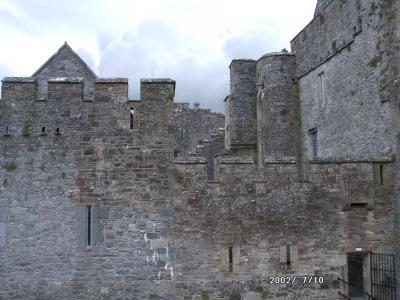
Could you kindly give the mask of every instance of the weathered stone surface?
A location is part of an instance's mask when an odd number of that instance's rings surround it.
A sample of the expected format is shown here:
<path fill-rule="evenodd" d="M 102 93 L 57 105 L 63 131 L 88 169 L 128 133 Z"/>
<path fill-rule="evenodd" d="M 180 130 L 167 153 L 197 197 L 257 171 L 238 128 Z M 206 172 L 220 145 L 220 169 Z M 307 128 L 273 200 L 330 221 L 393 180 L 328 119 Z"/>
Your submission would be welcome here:
<path fill-rule="evenodd" d="M 175 81 L 168 79 L 142 79 L 141 84 L 141 100 L 128 100 L 128 81 L 123 78 L 97 78 L 66 44 L 32 77 L 3 79 L 0 127 L 4 132 L 0 139 L 0 299 L 249 299 L 337 299 L 339 290 L 343 290 L 337 277 L 348 279 L 348 255 L 361 249 L 366 256 L 371 252 L 400 255 L 399 123 L 399 87 L 398 80 L 400 26 L 397 18 L 400 4 L 395 1 L 318 1 L 316 17 L 292 42 L 293 54 L 286 51 L 268 54 L 257 60 L 235 60 L 231 65 L 231 92 L 226 101 L 226 116 L 196 106 L 192 108 L 183 103 L 174 103 Z M 303 283 L 303 277 L 316 276 L 321 282 Z M 309 129 L 316 129 L 317 143 L 311 143 Z M 296 277 L 298 281 L 281 283 L 279 278 Z"/>

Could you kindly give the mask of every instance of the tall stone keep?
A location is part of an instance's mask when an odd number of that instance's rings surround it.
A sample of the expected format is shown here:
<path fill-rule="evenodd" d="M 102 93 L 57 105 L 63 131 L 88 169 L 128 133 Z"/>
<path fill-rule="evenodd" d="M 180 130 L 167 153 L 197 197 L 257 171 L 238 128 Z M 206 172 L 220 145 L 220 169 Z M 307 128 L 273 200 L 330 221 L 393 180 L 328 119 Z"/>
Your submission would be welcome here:
<path fill-rule="evenodd" d="M 255 78 L 256 60 L 238 59 L 240 60 L 233 60 L 230 66 L 230 95 L 225 99 L 226 117 L 226 130 L 225 141 L 226 149 L 240 149 L 255 148 L 257 143 L 256 132 L 256 82 Z"/>
<path fill-rule="evenodd" d="M 259 166 L 266 162 L 294 162 L 296 157 L 296 144 L 298 125 L 298 91 L 295 76 L 295 56 L 287 52 L 282 52 L 266 54 L 257 61 L 256 69 L 257 83 L 257 126 L 258 156 Z"/>

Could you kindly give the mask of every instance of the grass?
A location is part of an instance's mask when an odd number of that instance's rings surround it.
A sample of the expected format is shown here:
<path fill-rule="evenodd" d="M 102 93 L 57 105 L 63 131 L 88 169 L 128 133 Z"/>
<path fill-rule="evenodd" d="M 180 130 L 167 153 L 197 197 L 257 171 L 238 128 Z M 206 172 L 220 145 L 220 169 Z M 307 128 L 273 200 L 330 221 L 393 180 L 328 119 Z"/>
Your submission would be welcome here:
<path fill-rule="evenodd" d="M 332 40 L 332 46 L 331 44 L 332 48 L 332 49 L 335 53 L 337 50 L 337 42 L 335 39 L 333 42 Z"/>

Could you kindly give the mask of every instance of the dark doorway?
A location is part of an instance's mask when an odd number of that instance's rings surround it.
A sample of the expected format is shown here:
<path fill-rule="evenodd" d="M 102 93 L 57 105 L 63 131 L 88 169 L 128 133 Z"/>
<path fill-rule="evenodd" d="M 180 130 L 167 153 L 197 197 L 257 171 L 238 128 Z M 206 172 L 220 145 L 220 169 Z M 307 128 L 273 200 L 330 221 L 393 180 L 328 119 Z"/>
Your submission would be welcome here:
<path fill-rule="evenodd" d="M 365 295 L 361 292 L 365 290 L 364 285 L 363 266 L 363 262 L 364 258 L 362 254 L 349 254 L 348 257 L 348 281 L 350 286 L 349 287 L 349 297 L 357 297 Z"/>

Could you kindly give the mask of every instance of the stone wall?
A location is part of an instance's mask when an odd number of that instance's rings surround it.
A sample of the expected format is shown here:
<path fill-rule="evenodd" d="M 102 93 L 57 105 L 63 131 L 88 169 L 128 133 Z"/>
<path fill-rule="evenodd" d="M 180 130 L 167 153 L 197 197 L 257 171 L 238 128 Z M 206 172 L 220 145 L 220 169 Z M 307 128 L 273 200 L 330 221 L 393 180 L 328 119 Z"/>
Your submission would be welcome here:
<path fill-rule="evenodd" d="M 226 114 L 228 114 L 226 121 L 228 122 L 225 127 L 225 136 L 227 149 L 238 147 L 255 147 L 257 142 L 256 101 L 256 62 L 253 60 L 233 60 L 230 66 L 230 94 L 226 101 Z"/>
<path fill-rule="evenodd" d="M 222 131 L 224 116 L 199 107 L 191 108 L 184 104 L 174 104 L 175 81 L 168 79 L 145 79 L 141 81 L 141 100 L 128 100 L 128 80 L 121 78 L 99 78 L 65 45 L 32 77 L 3 79 L 0 124 L 0 299 L 174 299 L 185 300 L 338 299 L 338 291 L 343 289 L 337 277 L 348 279 L 347 258 L 348 253 L 364 251 L 399 255 L 399 126 L 398 71 L 399 3 L 387 0 L 378 1 L 318 1 L 318 15 L 292 42 L 293 54 L 283 52 L 266 55 L 259 60 L 234 60 L 231 65 L 231 92 L 226 101 L 225 137 Z M 277 283 L 275 277 L 298 277 L 295 282 Z"/>
<path fill-rule="evenodd" d="M 257 142 L 260 164 L 263 165 L 264 161 L 273 162 L 288 162 L 296 160 L 297 150 L 297 141 L 299 130 L 298 91 L 295 73 L 296 62 L 294 55 L 287 53 L 273 53 L 264 56 L 257 61 Z"/>
<path fill-rule="evenodd" d="M 173 180 L 173 132 L 168 133 L 168 126 L 161 121 L 163 115 L 169 116 L 167 100 L 159 99 L 150 112 L 146 99 L 140 102 L 127 103 L 127 80 L 103 79 L 96 81 L 94 102 L 82 102 L 82 83 L 66 80 L 59 82 L 49 82 L 47 101 L 36 101 L 34 84 L 30 82 L 17 82 L 6 79 L 3 83 L 1 128 L 10 127 L 9 136 L 1 136 L 1 211 L 2 245 L 0 250 L 1 284 L 0 298 L 27 299 L 110 299 L 124 299 L 127 295 L 139 299 L 173 299 L 173 267 L 175 250 L 170 231 L 173 226 L 173 212 L 171 208 Z M 87 205 L 91 205 L 91 245 L 88 245 L 88 217 L 86 213 Z M 130 129 L 129 108 L 132 104 L 135 108 L 135 128 Z M 153 113 L 156 118 L 147 123 L 149 113 Z M 47 129 L 42 133 L 42 126 Z"/>
<path fill-rule="evenodd" d="M 344 169 L 358 168 L 358 165 L 324 164 L 312 164 L 309 183 L 298 183 L 296 175 L 297 169 L 295 164 L 267 164 L 262 174 L 256 172 L 257 166 L 250 161 L 221 156 L 218 160 L 219 169 L 218 182 L 205 184 L 205 171 L 200 165 L 188 167 L 177 165 L 182 178 L 175 190 L 175 241 L 177 248 L 176 281 L 177 299 L 191 299 L 195 295 L 200 298 L 206 294 L 211 299 L 236 299 L 234 295 L 240 294 L 243 299 L 336 299 L 339 288 L 338 276 L 345 278 L 346 253 L 361 247 L 370 251 L 386 253 L 393 251 L 393 236 L 388 231 L 393 224 L 393 219 L 390 213 L 390 205 L 382 195 L 387 195 L 387 191 L 375 189 L 376 184 L 372 164 L 366 164 L 363 171 L 370 181 L 365 184 L 372 186 L 373 210 L 368 210 L 364 207 L 345 207 L 347 195 L 365 195 L 363 184 L 365 177 L 353 181 L 352 185 L 345 184 Z M 270 284 L 270 276 L 309 276 L 323 276 L 324 284 L 303 284 L 301 280 L 294 284 Z M 282 250 L 289 246 L 293 253 L 291 265 L 282 262 Z M 234 256 L 231 270 L 227 258 L 229 246 L 233 248 Z"/>
<path fill-rule="evenodd" d="M 335 53 L 331 58 L 320 65 L 315 66 L 312 70 L 299 79 L 299 89 L 302 127 L 305 153 L 309 159 L 336 160 L 381 160 L 390 159 L 393 153 L 394 135 L 392 131 L 392 125 L 390 103 L 379 97 L 379 82 L 380 74 L 377 54 L 379 17 L 374 13 L 372 1 L 363 1 L 360 8 L 361 16 L 351 16 L 358 21 L 360 18 L 362 26 L 360 33 L 356 35 L 352 44 Z M 298 65 L 303 62 L 303 57 L 297 47 L 301 46 L 295 39 L 292 45 L 297 56 Z M 330 9 L 323 14 L 328 18 L 336 18 L 336 13 Z M 313 139 L 311 130 L 315 132 L 316 138 L 316 155 L 313 155 Z M 337 6 L 343 1 L 335 1 L 329 7 Z M 314 32 L 319 36 L 324 36 L 324 32 L 319 30 Z M 328 34 L 335 34 L 333 27 Z M 347 1 L 347 6 L 353 1 Z M 341 32 L 339 27 L 336 31 Z"/>
<path fill-rule="evenodd" d="M 312 70 L 317 66 L 323 63 L 337 52 L 353 42 L 354 36 L 359 33 L 361 24 L 359 19 L 360 11 L 360 5 L 370 1 L 351 0 L 339 1 L 336 0 L 329 3 L 320 3 L 326 8 L 318 13 L 315 17 L 291 42 L 292 52 L 297 56 L 297 72 L 300 77 Z"/>

